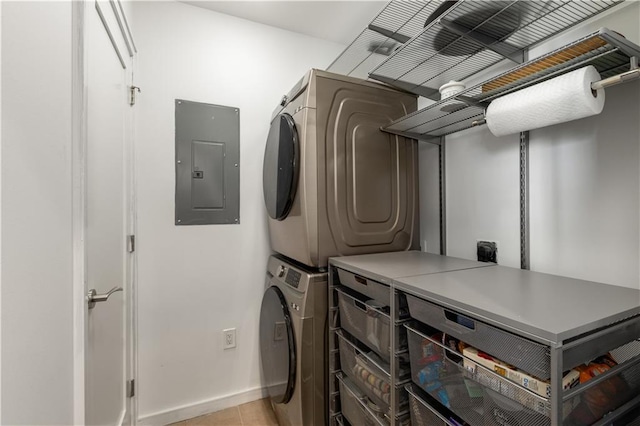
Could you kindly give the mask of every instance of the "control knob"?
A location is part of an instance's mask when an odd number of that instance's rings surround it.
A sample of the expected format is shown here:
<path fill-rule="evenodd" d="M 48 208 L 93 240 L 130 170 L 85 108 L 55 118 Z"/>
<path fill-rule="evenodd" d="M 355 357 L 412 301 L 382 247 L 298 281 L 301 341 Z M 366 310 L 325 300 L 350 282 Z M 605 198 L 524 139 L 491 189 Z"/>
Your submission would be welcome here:
<path fill-rule="evenodd" d="M 277 274 L 277 276 L 281 278 L 282 277 L 284 276 L 285 272 L 286 269 L 284 265 L 280 265 Z"/>

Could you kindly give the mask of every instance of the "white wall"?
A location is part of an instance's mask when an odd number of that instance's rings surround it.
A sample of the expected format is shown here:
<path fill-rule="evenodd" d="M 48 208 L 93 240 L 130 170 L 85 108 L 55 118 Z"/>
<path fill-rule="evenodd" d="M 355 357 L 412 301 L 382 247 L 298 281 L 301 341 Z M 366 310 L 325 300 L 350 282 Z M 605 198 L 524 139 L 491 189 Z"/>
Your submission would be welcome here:
<path fill-rule="evenodd" d="M 72 232 L 71 127 L 71 2 L 2 2 L 2 103 L 1 226 L 2 334 L 2 408 L 0 424 L 73 424 Z"/>
<path fill-rule="evenodd" d="M 437 145 L 426 143 L 419 143 L 419 180 L 421 183 L 426 182 L 431 182 L 427 185 L 421 185 L 420 190 L 420 244 L 421 250 L 431 253 L 440 254 L 440 234 L 439 230 L 440 222 L 439 195 L 439 149 Z"/>
<path fill-rule="evenodd" d="M 532 131 L 530 142 L 531 168 L 531 218 L 531 268 L 535 270 L 631 287 L 640 288 L 640 224 L 638 217 L 640 203 L 638 182 L 640 178 L 640 135 L 638 124 L 640 113 L 640 82 L 635 82 L 607 89 L 605 108 L 599 116 Z M 640 2 L 632 2 L 624 8 L 592 23 L 572 30 L 565 36 L 549 43 L 547 49 L 559 48 L 562 42 L 575 39 L 604 26 L 621 33 L 632 42 L 640 45 Z M 531 52 L 538 56 L 545 45 Z"/>
<path fill-rule="evenodd" d="M 485 126 L 447 136 L 446 140 L 447 230 L 447 255 L 471 259 L 476 259 L 476 240 L 489 240 L 498 242 L 499 257 L 498 262 L 503 265 L 519 267 L 519 226 L 518 135 L 499 138 L 493 137 Z"/>
<path fill-rule="evenodd" d="M 176 420 L 236 403 L 243 398 L 259 398 L 261 394 L 258 339 L 258 322 L 269 248 L 262 194 L 262 171 L 263 151 L 271 114 L 281 98 L 310 67 L 325 68 L 343 48 L 342 46 L 175 2 L 140 2 L 132 5 L 139 53 L 136 79 L 142 90 L 137 107 L 136 173 L 138 200 L 138 391 L 139 417 L 146 423 Z M 174 226 L 174 102 L 175 98 L 240 107 L 241 137 L 241 225 Z M 237 349 L 222 351 L 222 329 L 237 327 Z"/>
<path fill-rule="evenodd" d="M 531 163 L 537 165 L 531 169 L 531 211 L 531 269 L 638 288 L 640 276 L 639 261 L 639 239 L 640 231 L 638 219 L 639 204 L 638 191 L 640 148 L 638 128 L 640 84 L 636 82 L 607 89 L 605 110 L 597 119 L 565 124 L 532 132 L 530 144 Z"/>
<path fill-rule="evenodd" d="M 531 269 L 544 272 L 632 287 L 640 287 L 640 227 L 639 223 L 640 161 L 639 100 L 640 82 L 607 89 L 605 110 L 598 116 L 530 132 Z M 447 230 L 449 255 L 475 259 L 476 239 L 491 239 L 499 242 L 498 263 L 519 268 L 519 135 L 496 138 L 484 127 L 467 130 L 447 137 Z M 630 2 L 585 23 L 531 51 L 532 58 L 576 39 L 603 26 L 622 33 L 636 44 L 640 43 L 640 2 Z M 433 188 L 434 183 L 422 180 L 422 197 Z M 423 220 L 422 227 L 432 228 L 434 223 Z M 430 154 L 421 161 L 421 167 L 432 159 Z"/>
<path fill-rule="evenodd" d="M 2 174 L 0 170 L 0 423 L 2 423 L 2 345 L 2 267 L 2 207 Z M 2 95 L 2 65 L 1 67 L 2 59 L 2 33 L 1 29 L 2 15 L 2 2 L 0 2 L 0 166 L 1 168 L 2 156 L 2 101 L 1 103 Z"/>

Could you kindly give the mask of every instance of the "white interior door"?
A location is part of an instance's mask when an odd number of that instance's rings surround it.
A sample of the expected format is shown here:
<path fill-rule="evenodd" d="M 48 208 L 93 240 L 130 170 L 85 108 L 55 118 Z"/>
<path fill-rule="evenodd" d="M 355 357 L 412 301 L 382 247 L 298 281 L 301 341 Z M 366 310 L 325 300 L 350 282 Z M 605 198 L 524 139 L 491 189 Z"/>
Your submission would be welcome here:
<path fill-rule="evenodd" d="M 107 3 L 88 1 L 85 12 L 85 75 L 87 134 L 85 156 L 85 192 L 86 196 L 85 229 L 85 273 L 87 290 L 94 289 L 97 294 L 105 294 L 115 287 L 123 290 L 112 293 L 108 299 L 92 305 L 89 300 L 86 318 L 85 387 L 85 420 L 88 425 L 121 425 L 127 414 L 126 382 L 128 377 L 126 360 L 127 354 L 126 300 L 132 285 L 128 282 L 127 265 L 131 260 L 127 250 L 128 210 L 129 191 L 126 178 L 129 151 L 128 147 L 127 114 L 131 114 L 128 99 L 128 78 L 131 74 L 129 56 L 120 51 L 115 37 L 119 28 L 114 26 L 117 10 Z"/>

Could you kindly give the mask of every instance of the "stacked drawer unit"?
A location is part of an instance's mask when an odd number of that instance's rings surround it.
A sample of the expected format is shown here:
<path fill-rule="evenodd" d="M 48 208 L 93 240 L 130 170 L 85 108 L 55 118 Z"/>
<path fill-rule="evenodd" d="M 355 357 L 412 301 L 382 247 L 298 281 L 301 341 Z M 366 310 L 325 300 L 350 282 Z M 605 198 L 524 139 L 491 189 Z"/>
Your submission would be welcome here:
<path fill-rule="evenodd" d="M 540 339 L 534 340 L 527 330 L 504 329 L 469 314 L 464 303 L 457 311 L 449 298 L 446 307 L 420 297 L 400 291 L 406 298 L 412 321 L 406 324 L 411 370 L 410 402 L 413 425 L 529 426 L 568 425 L 572 426 L 601 425 L 627 425 L 637 421 L 640 402 L 640 315 L 633 315 L 612 323 L 607 327 L 594 327 L 593 332 L 578 332 L 566 342 L 544 344 Z M 608 353 L 618 363 L 595 378 L 580 384 L 581 373 L 573 368 L 584 370 L 583 364 Z M 475 271 L 476 275 L 502 272 L 497 268 L 492 271 Z M 557 387 L 563 371 L 565 376 L 562 388 Z M 442 280 L 457 285 L 460 280 Z M 469 277 L 473 276 L 468 271 L 460 274 Z M 429 284 L 437 288 L 438 281 Z M 553 372 L 559 366 L 561 372 Z"/>
<path fill-rule="evenodd" d="M 410 383 L 409 352 L 405 324 L 410 320 L 405 298 L 393 289 L 394 280 L 400 277 L 434 274 L 463 269 L 488 267 L 488 264 L 416 251 L 408 251 L 332 258 L 329 262 L 329 293 L 330 325 L 328 346 L 329 372 L 328 395 L 330 424 L 349 423 L 360 424 L 363 417 L 352 414 L 359 411 L 349 409 L 361 400 L 360 408 L 365 407 L 365 419 L 373 417 L 384 425 L 407 425 L 410 421 Z M 356 387 L 364 398 L 348 398 L 350 385 Z"/>
<path fill-rule="evenodd" d="M 398 321 L 392 320 L 390 286 L 338 268 L 333 268 L 330 289 L 329 367 L 330 371 L 330 414 L 331 424 L 372 425 L 386 426 L 392 424 L 402 424 L 401 418 L 407 419 L 407 395 L 400 383 L 407 383 L 409 374 L 407 342 L 405 330 Z M 397 344 L 391 336 L 405 336 L 397 338 Z M 397 331 L 392 331 L 397 321 Z"/>
<path fill-rule="evenodd" d="M 423 253 L 406 252 L 337 258 L 330 260 L 329 404 L 330 424 L 405 424 L 408 416 L 412 425 L 485 426 L 607 426 L 640 426 L 640 291 L 626 288 Z M 607 369 L 599 370 L 605 354 L 611 361 Z"/>

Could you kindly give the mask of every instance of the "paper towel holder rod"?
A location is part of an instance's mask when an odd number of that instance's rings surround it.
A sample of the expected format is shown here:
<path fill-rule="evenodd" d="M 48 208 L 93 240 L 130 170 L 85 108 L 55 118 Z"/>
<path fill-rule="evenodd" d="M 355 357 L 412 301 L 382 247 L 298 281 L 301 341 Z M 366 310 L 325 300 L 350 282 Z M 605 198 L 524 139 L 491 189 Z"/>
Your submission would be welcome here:
<path fill-rule="evenodd" d="M 630 58 L 631 69 L 627 71 L 596 82 L 591 83 L 591 88 L 595 97 L 597 90 L 606 88 L 636 80 L 640 78 L 640 68 L 638 65 L 638 58 L 634 56 Z M 480 126 L 486 124 L 486 118 L 476 120 L 471 123 L 472 127 Z"/>
<path fill-rule="evenodd" d="M 631 66 L 631 70 L 593 83 L 591 85 L 591 89 L 595 91 L 602 88 L 602 89 L 624 83 L 632 81 L 640 78 L 640 68 L 638 65 L 638 58 L 634 56 L 630 58 Z"/>

